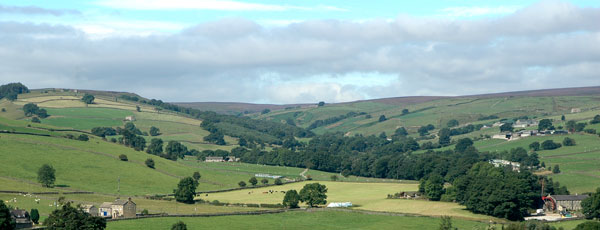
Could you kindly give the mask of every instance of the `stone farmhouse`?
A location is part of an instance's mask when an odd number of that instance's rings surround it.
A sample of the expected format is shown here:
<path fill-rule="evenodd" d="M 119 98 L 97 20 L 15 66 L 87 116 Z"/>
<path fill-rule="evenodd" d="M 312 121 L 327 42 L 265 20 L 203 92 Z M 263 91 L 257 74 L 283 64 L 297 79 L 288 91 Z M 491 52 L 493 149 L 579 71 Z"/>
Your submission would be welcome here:
<path fill-rule="evenodd" d="M 113 202 L 106 202 L 102 203 L 98 209 L 89 208 L 89 209 L 84 208 L 84 210 L 94 216 L 94 211 L 97 210 L 97 216 L 108 218 L 116 219 L 123 218 L 132 218 L 136 217 L 136 204 L 129 198 L 126 200 L 120 200 L 118 199 Z"/>
<path fill-rule="evenodd" d="M 205 160 L 205 162 L 224 162 L 225 160 L 224 161 L 223 157 L 206 157 Z"/>
<path fill-rule="evenodd" d="M 555 212 L 559 212 L 578 211 L 582 209 L 581 205 L 581 201 L 589 197 L 586 195 L 579 195 L 551 195 L 543 198 L 545 201 L 545 206 L 546 210 Z"/>
<path fill-rule="evenodd" d="M 17 209 L 10 211 L 11 217 L 11 218 L 15 220 L 16 225 L 16 229 L 27 229 L 31 228 L 33 224 L 32 223 L 30 219 L 29 213 L 27 211 L 19 209 Z"/>
<path fill-rule="evenodd" d="M 539 123 L 535 120 L 517 120 L 513 125 L 514 128 L 524 128 L 532 126 L 537 126 L 538 124 Z"/>

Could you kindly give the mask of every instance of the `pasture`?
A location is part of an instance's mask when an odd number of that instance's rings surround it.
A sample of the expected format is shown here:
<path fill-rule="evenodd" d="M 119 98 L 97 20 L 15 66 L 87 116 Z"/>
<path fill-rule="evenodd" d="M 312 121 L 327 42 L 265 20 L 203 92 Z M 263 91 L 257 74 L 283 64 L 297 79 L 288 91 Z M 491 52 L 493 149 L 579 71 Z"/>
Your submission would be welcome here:
<path fill-rule="evenodd" d="M 132 229 L 136 228 L 149 230 L 158 229 L 169 229 L 171 225 L 179 221 L 185 222 L 189 230 L 198 229 L 249 229 L 260 230 L 301 229 L 327 230 L 338 229 L 375 229 L 379 230 L 394 229 L 415 229 L 430 230 L 439 229 L 440 219 L 431 217 L 419 217 L 375 215 L 337 211 L 296 211 L 277 214 L 271 214 L 255 216 L 198 217 L 178 218 L 173 217 L 144 219 L 110 222 L 106 225 L 108 230 Z M 471 229 L 484 228 L 488 224 L 454 218 L 452 221 L 454 227 L 461 229 Z"/>

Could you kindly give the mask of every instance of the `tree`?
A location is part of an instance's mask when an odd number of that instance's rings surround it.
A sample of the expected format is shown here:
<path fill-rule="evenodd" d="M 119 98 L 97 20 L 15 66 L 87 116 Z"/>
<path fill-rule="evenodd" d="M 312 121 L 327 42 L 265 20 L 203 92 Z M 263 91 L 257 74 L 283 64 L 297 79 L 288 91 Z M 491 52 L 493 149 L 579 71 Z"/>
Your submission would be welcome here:
<path fill-rule="evenodd" d="M 256 177 L 252 177 L 249 179 L 249 183 L 253 185 L 251 186 L 257 186 L 255 185 L 259 182 L 258 181 Z"/>
<path fill-rule="evenodd" d="M 266 109 L 262 110 L 261 114 L 266 114 L 270 112 L 270 109 Z"/>
<path fill-rule="evenodd" d="M 89 139 L 89 138 L 86 134 L 82 134 L 78 136 L 77 140 L 82 141 L 88 141 Z"/>
<path fill-rule="evenodd" d="M 536 141 L 537 142 L 532 142 L 529 146 L 529 148 L 533 150 L 534 151 L 539 151 L 540 147 L 540 143 Z"/>
<path fill-rule="evenodd" d="M 28 93 L 30 92 L 28 88 L 24 85 L 20 83 L 8 83 L 10 84 L 1 85 L 0 88 L 0 99 L 4 98 L 5 97 L 9 100 L 13 101 L 17 99 L 17 95 L 20 94 L 24 93 Z"/>
<path fill-rule="evenodd" d="M 436 174 L 432 174 L 428 179 L 424 181 L 424 186 L 423 186 L 426 197 L 433 201 L 439 201 L 443 193 L 443 187 L 444 181 L 442 177 Z"/>
<path fill-rule="evenodd" d="M 39 108 L 36 104 L 32 103 L 28 103 L 24 105 L 22 109 L 24 112 L 25 116 L 29 117 L 30 116 L 37 114 Z"/>
<path fill-rule="evenodd" d="M 30 217 L 31 221 L 37 225 L 39 222 L 40 217 L 38 209 L 31 209 L 29 215 L 30 213 Z"/>
<path fill-rule="evenodd" d="M 565 121 L 566 119 L 565 115 L 562 115 L 561 117 L 561 121 Z"/>
<path fill-rule="evenodd" d="M 160 129 L 156 127 L 153 126 L 151 127 L 149 132 L 150 136 L 157 136 L 161 134 L 160 131 Z"/>
<path fill-rule="evenodd" d="M 566 129 L 570 132 L 575 132 L 576 126 L 577 126 L 577 122 L 573 120 L 571 120 L 566 123 Z"/>
<path fill-rule="evenodd" d="M 380 122 L 386 121 L 387 119 L 385 115 L 381 115 L 378 120 Z"/>
<path fill-rule="evenodd" d="M 241 137 L 238 139 L 238 144 L 243 147 L 247 147 L 248 145 L 248 144 L 245 138 Z"/>
<path fill-rule="evenodd" d="M 336 175 L 331 175 L 330 179 L 333 181 L 337 181 L 338 180 L 338 176 Z"/>
<path fill-rule="evenodd" d="M 595 219 L 600 218 L 600 188 L 597 188 L 595 193 L 590 194 L 590 196 L 582 201 L 581 203 L 582 211 L 586 218 L 589 219 Z"/>
<path fill-rule="evenodd" d="M 123 161 L 128 161 L 128 159 L 127 155 L 124 154 L 120 154 L 119 157 L 120 160 Z"/>
<path fill-rule="evenodd" d="M 219 145 L 226 145 L 226 142 L 225 142 L 223 133 L 216 131 L 218 132 L 212 132 L 208 135 L 203 138 L 203 140 L 209 142 Z"/>
<path fill-rule="evenodd" d="M 169 154 L 169 159 L 175 160 L 178 158 L 179 158 L 183 159 L 186 153 L 187 155 L 188 150 L 186 146 L 177 141 L 169 141 L 166 147 L 165 148 L 165 152 L 168 156 Z"/>
<path fill-rule="evenodd" d="M 325 102 L 324 101 L 321 101 L 318 103 L 318 107 L 321 107 L 325 105 Z"/>
<path fill-rule="evenodd" d="M 193 174 L 193 178 L 197 181 L 201 178 L 201 174 L 197 171 L 196 170 Z"/>
<path fill-rule="evenodd" d="M 407 109 L 403 109 L 402 111 L 402 115 L 405 115 L 409 113 L 409 110 Z"/>
<path fill-rule="evenodd" d="M 10 230 L 15 229 L 16 225 L 15 221 L 12 217 L 10 210 L 4 203 L 4 200 L 0 199 L 0 229 L 5 229 Z"/>
<path fill-rule="evenodd" d="M 275 185 L 282 185 L 283 183 L 281 179 L 280 178 L 276 178 L 274 182 Z"/>
<path fill-rule="evenodd" d="M 171 230 L 187 230 L 187 226 L 184 222 L 180 221 L 176 222 L 176 223 L 172 225 Z"/>
<path fill-rule="evenodd" d="M 561 172 L 559 166 L 560 165 L 555 165 L 553 169 L 552 170 L 553 173 L 556 174 L 560 173 Z"/>
<path fill-rule="evenodd" d="M 442 146 L 446 146 L 450 144 L 451 140 L 450 135 L 450 130 L 447 128 L 442 128 L 444 129 L 440 129 L 440 130 L 438 133 L 439 140 L 439 144 Z"/>
<path fill-rule="evenodd" d="M 457 229 L 452 227 L 452 218 L 449 216 L 442 216 L 440 225 L 439 230 L 452 230 Z"/>
<path fill-rule="evenodd" d="M 285 194 L 282 204 L 285 206 L 289 208 L 297 208 L 299 207 L 298 204 L 300 200 L 300 197 L 296 190 L 288 190 Z"/>
<path fill-rule="evenodd" d="M 595 115 L 592 121 L 590 121 L 590 124 L 595 124 L 600 123 L 600 115 Z"/>
<path fill-rule="evenodd" d="M 76 207 L 72 207 L 70 202 L 65 203 L 60 209 L 54 210 L 44 222 L 44 224 L 49 230 L 70 229 L 102 230 L 106 228 L 106 220 L 101 217 L 95 217 L 87 213 Z"/>
<path fill-rule="evenodd" d="M 596 221 L 588 221 L 577 225 L 575 229 L 574 227 L 574 230 L 600 230 L 600 222 Z"/>
<path fill-rule="evenodd" d="M 551 120 L 549 119 L 542 119 L 538 124 L 538 129 L 539 131 L 546 130 L 550 129 L 553 125 Z"/>
<path fill-rule="evenodd" d="M 141 112 L 141 110 L 140 106 L 136 105 L 136 110 L 137 112 Z"/>
<path fill-rule="evenodd" d="M 243 188 L 246 187 L 246 183 L 243 181 L 239 181 L 241 182 L 238 182 L 239 187 Z"/>
<path fill-rule="evenodd" d="M 31 122 L 36 123 L 41 123 L 40 119 L 37 117 L 33 117 L 31 120 Z"/>
<path fill-rule="evenodd" d="M 562 145 L 569 146 L 574 146 L 576 145 L 576 141 L 574 139 L 567 137 L 565 137 L 562 143 L 564 144 Z"/>
<path fill-rule="evenodd" d="M 262 180 L 261 178 L 261 182 L 263 185 L 267 185 L 269 182 L 269 180 L 265 178 L 263 178 Z"/>
<path fill-rule="evenodd" d="M 449 120 L 447 123 L 447 127 L 455 127 L 459 125 L 459 122 L 455 119 L 451 119 L 453 120 Z"/>
<path fill-rule="evenodd" d="M 327 189 L 325 185 L 322 185 L 318 183 L 313 183 L 309 184 L 306 184 L 301 190 L 299 194 L 300 198 L 300 201 L 304 202 L 311 207 L 315 207 L 320 204 L 326 204 L 327 193 Z"/>
<path fill-rule="evenodd" d="M 82 98 L 81 101 L 82 101 L 87 104 L 93 104 L 94 102 L 95 97 L 93 95 L 89 94 L 86 93 Z"/>
<path fill-rule="evenodd" d="M 155 155 L 159 155 L 163 153 L 163 140 L 159 138 L 153 138 L 151 141 L 151 142 L 146 151 L 147 153 Z"/>
<path fill-rule="evenodd" d="M 153 159 L 149 158 L 145 161 L 145 165 L 150 168 L 154 169 L 155 167 L 155 163 Z"/>
<path fill-rule="evenodd" d="M 545 150 L 551 150 L 556 149 L 561 147 L 561 144 L 553 142 L 552 140 L 547 140 L 543 142 L 542 141 L 541 148 Z"/>
<path fill-rule="evenodd" d="M 408 135 L 408 134 L 407 130 L 403 127 L 401 127 L 395 130 L 395 135 L 401 136 L 405 136 Z"/>
<path fill-rule="evenodd" d="M 513 129 L 512 123 L 505 123 L 500 126 L 500 132 L 513 132 L 514 128 Z"/>
<path fill-rule="evenodd" d="M 190 204 L 194 203 L 194 197 L 196 194 L 196 189 L 198 186 L 198 181 L 195 180 L 191 177 L 188 177 L 181 179 L 177 186 L 177 189 L 174 190 L 174 195 L 176 199 L 176 201 L 184 203 Z"/>
<path fill-rule="evenodd" d="M 468 147 L 473 146 L 473 141 L 469 138 L 462 138 L 461 140 L 460 138 L 455 146 L 455 152 L 464 152 Z"/>
<path fill-rule="evenodd" d="M 44 164 L 38 171 L 38 182 L 42 184 L 43 186 L 47 187 L 51 187 L 53 186 L 56 179 L 55 174 L 55 170 L 52 166 L 48 164 Z"/>

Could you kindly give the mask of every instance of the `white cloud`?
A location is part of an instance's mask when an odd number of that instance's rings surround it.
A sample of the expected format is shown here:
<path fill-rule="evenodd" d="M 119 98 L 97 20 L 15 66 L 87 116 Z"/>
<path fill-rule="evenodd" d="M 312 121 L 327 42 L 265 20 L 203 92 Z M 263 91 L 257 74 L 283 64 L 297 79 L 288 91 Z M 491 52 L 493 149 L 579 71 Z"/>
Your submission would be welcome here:
<path fill-rule="evenodd" d="M 503 15 L 513 13 L 523 7 L 517 6 L 500 6 L 498 7 L 451 7 L 440 10 L 442 16 L 457 17 L 471 17 L 491 15 Z"/>
<path fill-rule="evenodd" d="M 312 10 L 335 11 L 346 11 L 348 10 L 334 6 L 320 5 L 313 7 L 307 7 L 286 5 L 250 3 L 238 1 L 218 0 L 171 0 L 167 1 L 161 0 L 99 0 L 95 4 L 108 7 L 120 9 L 149 10 L 210 10 L 233 11 L 275 11 L 298 10 Z"/>

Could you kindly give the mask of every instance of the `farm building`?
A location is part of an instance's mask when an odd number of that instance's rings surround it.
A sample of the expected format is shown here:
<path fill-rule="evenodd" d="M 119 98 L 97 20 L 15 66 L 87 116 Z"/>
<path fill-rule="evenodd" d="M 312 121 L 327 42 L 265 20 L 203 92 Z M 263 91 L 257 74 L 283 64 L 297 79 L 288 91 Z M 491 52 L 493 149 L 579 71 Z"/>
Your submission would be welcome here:
<path fill-rule="evenodd" d="M 551 196 L 544 197 L 546 210 L 562 212 L 565 211 L 577 211 L 581 210 L 581 201 L 589 197 L 587 195 L 549 195 Z"/>
<path fill-rule="evenodd" d="M 327 205 L 328 208 L 341 208 L 352 207 L 352 203 L 350 202 L 332 202 Z"/>
<path fill-rule="evenodd" d="M 524 128 L 532 126 L 537 126 L 538 124 L 538 122 L 534 120 L 517 120 L 513 125 L 514 128 Z"/>
<path fill-rule="evenodd" d="M 112 217 L 112 203 L 110 202 L 105 202 L 101 204 L 98 210 L 100 215 L 98 216 L 107 218 Z"/>
<path fill-rule="evenodd" d="M 505 123 L 501 122 L 496 122 L 491 126 L 494 127 L 499 127 L 503 125 Z"/>
<path fill-rule="evenodd" d="M 90 215 L 94 216 L 98 216 L 100 214 L 98 208 L 94 205 L 83 205 L 82 208 L 83 211 L 90 214 Z"/>
<path fill-rule="evenodd" d="M 267 174 L 261 173 L 257 174 L 255 174 L 255 177 L 264 178 L 269 178 L 276 179 L 281 178 L 284 176 L 274 175 Z"/>
<path fill-rule="evenodd" d="M 241 159 L 240 158 L 236 158 L 235 156 L 227 156 L 227 161 L 230 162 L 237 162 Z"/>
<path fill-rule="evenodd" d="M 512 139 L 513 135 L 512 133 L 505 133 L 503 134 L 497 134 L 492 136 L 493 139 L 497 139 L 510 140 Z"/>
<path fill-rule="evenodd" d="M 579 108 L 572 108 L 571 111 L 571 113 L 580 113 L 581 111 L 581 109 Z"/>
<path fill-rule="evenodd" d="M 516 162 L 506 161 L 508 160 L 497 159 L 493 159 L 488 162 L 492 164 L 496 167 L 503 167 L 508 166 L 512 167 L 512 170 L 515 171 L 520 171 L 520 163 Z"/>
<path fill-rule="evenodd" d="M 106 202 L 102 203 L 99 208 L 97 214 L 101 217 L 117 219 L 120 218 L 131 218 L 136 217 L 136 204 L 129 198 L 126 200 L 116 200 L 113 202 Z M 93 215 L 93 209 L 85 209 L 84 207 L 84 211 L 85 211 Z"/>
<path fill-rule="evenodd" d="M 24 210 L 19 209 L 15 209 L 10 212 L 12 219 L 14 219 L 16 224 L 16 229 L 27 229 L 32 227 L 32 222 L 30 221 L 30 217 L 28 212 Z"/>
<path fill-rule="evenodd" d="M 127 121 L 135 121 L 135 117 L 133 116 L 126 116 L 124 120 Z"/>
<path fill-rule="evenodd" d="M 205 160 L 205 162 L 224 162 L 225 160 L 224 161 L 223 157 L 206 157 Z"/>

